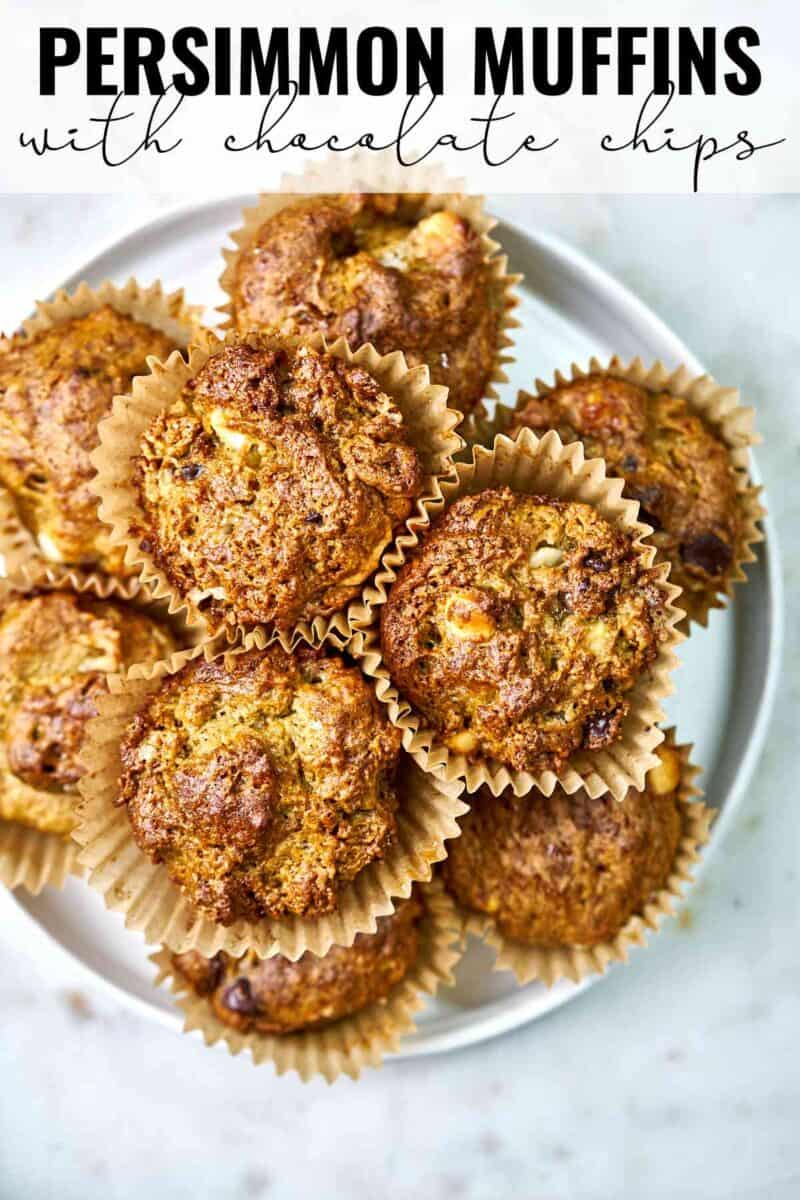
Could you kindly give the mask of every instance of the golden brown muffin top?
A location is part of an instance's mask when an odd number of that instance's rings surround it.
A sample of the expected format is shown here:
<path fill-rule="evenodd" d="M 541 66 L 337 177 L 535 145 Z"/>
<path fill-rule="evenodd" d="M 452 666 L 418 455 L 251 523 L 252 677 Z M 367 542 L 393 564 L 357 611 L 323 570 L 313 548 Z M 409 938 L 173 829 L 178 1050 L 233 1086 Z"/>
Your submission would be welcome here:
<path fill-rule="evenodd" d="M 136 842 L 154 862 L 161 862 L 192 903 L 220 923 L 291 915 L 316 916 L 336 910 L 339 890 L 387 850 L 394 834 L 397 799 L 393 782 L 401 741 L 360 672 L 337 656 L 302 650 L 289 654 L 277 644 L 209 662 L 197 658 L 162 683 L 134 719 L 122 741 L 120 803 L 126 803 Z"/>
<path fill-rule="evenodd" d="M 194 589 L 215 589 L 207 610 L 214 621 L 233 619 L 244 625 L 268 621 L 286 629 L 298 621 L 332 613 L 357 595 L 422 490 L 423 471 L 398 407 L 366 370 L 305 347 L 296 350 L 278 347 L 268 339 L 253 335 L 245 342 L 220 349 L 186 386 L 179 401 L 154 420 L 143 437 L 134 472 L 144 517 L 140 538 L 175 586 L 185 594 Z"/>
<path fill-rule="evenodd" d="M 424 909 L 421 901 L 414 896 L 398 903 L 395 913 L 379 918 L 375 934 L 359 934 L 350 948 L 334 946 L 321 958 L 307 951 L 296 963 L 278 955 L 262 960 L 252 951 L 237 959 L 221 951 L 209 959 L 194 951 L 172 956 L 173 966 L 198 996 L 207 997 L 217 1019 L 241 1032 L 269 1035 L 293 1033 L 323 1027 L 386 998 L 414 964 L 419 950 L 419 924 Z"/>
<path fill-rule="evenodd" d="M 95 471 L 88 457 L 98 444 L 97 423 L 109 412 L 114 394 L 129 392 L 132 376 L 147 372 L 147 356 L 166 358 L 175 347 L 171 340 L 160 332 L 105 305 L 86 316 L 74 318 L 28 338 L 22 335 L 0 340 L 0 482 L 13 494 L 21 519 L 37 540 L 45 558 L 64 564 L 95 564 L 112 573 L 123 574 L 122 551 L 111 547 L 107 528 L 97 518 L 97 501 L 88 487 Z"/>
<path fill-rule="evenodd" d="M 670 579 L 690 593 L 699 592 L 712 596 L 726 586 L 736 556 L 741 527 L 735 472 L 728 448 L 701 418 L 690 411 L 685 400 L 665 392 L 653 393 L 624 380 L 602 375 L 589 375 L 541 396 L 530 396 L 517 415 L 510 435 L 527 426 L 538 433 L 554 427 L 564 442 L 582 441 L 587 455 L 605 457 L 608 473 L 625 479 L 624 496 L 640 501 L 642 520 L 654 528 L 652 540 L 672 565 Z"/>
<path fill-rule="evenodd" d="M 5 602 L 0 619 L 0 817 L 64 835 L 74 826 L 74 798 L 81 769 L 78 758 L 88 720 L 96 715 L 96 698 L 106 690 L 106 676 L 139 662 L 155 663 L 176 649 L 170 630 L 146 614 L 116 600 L 103 600 L 69 591 L 54 591 L 30 595 L 13 595 Z"/>
<path fill-rule="evenodd" d="M 428 211 L 432 198 L 424 195 L 352 194 L 317 196 L 283 208 L 264 222 L 255 239 L 238 260 L 232 298 L 235 323 L 241 331 L 270 326 L 296 336 L 320 331 L 330 338 L 344 336 L 353 349 L 368 341 L 383 355 L 401 349 L 410 365 L 428 364 L 433 382 L 450 387 L 449 406 L 466 415 L 485 394 L 498 351 L 504 297 L 486 262 L 481 238 L 466 219 L 448 210 Z"/>
<path fill-rule="evenodd" d="M 629 707 L 628 694 L 656 656 L 664 624 L 662 596 L 629 536 L 616 530 L 591 505 L 522 494 L 503 486 L 459 498 L 435 521 L 416 554 L 400 570 L 381 615 L 382 651 L 393 682 L 451 750 L 473 757 L 490 756 L 511 767 L 536 773 L 549 769 L 557 772 L 577 748 L 600 749 L 614 741 Z"/>
<path fill-rule="evenodd" d="M 662 762 L 647 775 L 645 792 L 630 790 L 621 802 L 608 795 L 592 800 L 583 790 L 568 796 L 559 786 L 549 798 L 535 791 L 518 798 L 509 790 L 495 798 L 485 786 L 474 796 L 470 811 L 463 819 L 461 836 L 453 841 L 443 869 L 447 889 L 467 908 L 490 915 L 505 936 L 527 944 L 550 948 L 565 946 L 587 947 L 613 938 L 666 882 L 672 868 L 681 834 L 682 821 L 677 799 L 682 769 L 677 749 L 662 745 L 656 752 Z"/>

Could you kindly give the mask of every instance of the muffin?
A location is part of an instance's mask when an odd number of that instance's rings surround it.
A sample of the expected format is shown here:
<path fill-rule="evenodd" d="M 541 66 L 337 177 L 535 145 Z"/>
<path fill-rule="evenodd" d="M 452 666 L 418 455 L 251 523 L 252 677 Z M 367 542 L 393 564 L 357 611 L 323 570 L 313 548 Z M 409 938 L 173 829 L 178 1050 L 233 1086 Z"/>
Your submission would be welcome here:
<path fill-rule="evenodd" d="M 87 315 L 73 318 L 29 336 L 21 334 L 0 341 L 0 483 L 11 493 L 19 518 L 33 536 L 46 560 L 57 563 L 94 566 L 119 575 L 123 570 L 123 551 L 110 543 L 108 530 L 97 517 L 97 500 L 88 486 L 95 472 L 88 456 L 98 443 L 97 424 L 109 412 L 114 394 L 130 390 L 132 376 L 146 372 L 148 355 L 164 359 L 176 346 L 164 333 L 104 305 Z"/>
<path fill-rule="evenodd" d="M 106 687 L 106 676 L 136 663 L 154 663 L 170 654 L 176 647 L 168 627 L 122 601 L 61 589 L 37 594 L 9 594 L 0 614 L 0 817 L 46 832 L 67 836 L 75 825 L 75 806 L 81 769 L 79 756 L 87 722 L 96 715 L 96 700 Z"/>
<path fill-rule="evenodd" d="M 485 395 L 498 358 L 505 304 L 502 286 L 488 261 L 482 237 L 464 217 L 446 209 L 430 211 L 436 197 L 410 194 L 349 194 L 316 196 L 284 207 L 266 219 L 237 259 L 229 282 L 233 322 L 240 331 L 269 326 L 295 336 L 319 331 L 331 339 L 343 335 L 354 348 L 368 341 L 383 355 L 402 349 L 410 366 L 427 364 L 433 382 L 450 388 L 449 407 L 468 415 Z"/>
<path fill-rule="evenodd" d="M 250 649 L 207 661 L 197 657 L 160 684 L 144 703 L 123 735 L 118 803 L 126 806 L 136 844 L 155 863 L 161 863 L 189 901 L 220 925 L 291 916 L 317 917 L 336 910 L 339 890 L 371 862 L 382 859 L 395 834 L 395 773 L 401 741 L 360 672 L 338 656 L 304 648 L 290 654 L 275 642 L 264 650 Z"/>
<path fill-rule="evenodd" d="M 267 622 L 285 630 L 299 621 L 333 613 L 358 594 L 423 489 L 423 468 L 398 406 L 364 368 L 308 347 L 292 348 L 255 333 L 219 349 L 185 385 L 178 400 L 155 417 L 143 435 L 134 467 L 142 524 L 131 531 L 180 593 L 209 592 L 203 605 L 210 622 L 235 621 L 244 626 Z"/>
<path fill-rule="evenodd" d="M 419 948 L 419 924 L 423 914 L 423 903 L 415 896 L 399 902 L 393 914 L 379 918 L 375 934 L 359 934 L 351 947 L 333 946 L 323 958 L 307 952 L 295 963 L 279 955 L 261 959 L 252 951 L 237 959 L 221 951 L 209 959 L 194 951 L 171 956 L 172 965 L 197 996 L 206 997 L 216 1019 L 242 1033 L 281 1035 L 318 1029 L 385 999 L 417 960 Z"/>
<path fill-rule="evenodd" d="M 549 770 L 557 773 L 575 750 L 601 750 L 615 742 L 630 705 L 629 694 L 656 657 L 667 628 L 663 595 L 630 535 L 618 531 L 590 504 L 520 493 L 502 485 L 459 498 L 434 522 L 415 554 L 399 570 L 381 613 L 381 649 L 392 683 L 424 718 L 444 745 L 471 760 L 490 757 L 507 766 L 536 774 Z"/>
<path fill-rule="evenodd" d="M 548 949 L 563 947 L 591 947 L 613 939 L 633 915 L 641 912 L 652 896 L 663 888 L 672 872 L 682 832 L 682 818 L 678 798 L 681 781 L 681 760 L 678 748 L 663 744 L 656 750 L 660 764 L 648 773 L 644 792 L 631 789 L 620 802 L 607 795 L 592 800 L 583 790 L 568 796 L 559 786 L 549 798 L 537 792 L 518 798 L 509 790 L 496 797 L 485 786 L 475 796 L 471 810 L 463 820 L 461 836 L 453 842 L 442 872 L 449 892 L 467 909 L 490 916 L 501 933 L 516 942 Z"/>
<path fill-rule="evenodd" d="M 654 529 L 653 538 L 661 557 L 671 562 L 670 580 L 684 589 L 680 603 L 690 615 L 727 588 L 733 574 L 744 532 L 744 520 L 737 488 L 737 476 L 728 446 L 700 416 L 692 412 L 685 399 L 664 391 L 654 392 L 624 379 L 597 373 L 559 384 L 554 390 L 535 396 L 520 392 L 519 407 L 508 435 L 513 436 L 524 426 L 538 433 L 555 428 L 564 442 L 582 441 L 587 456 L 605 458 L 607 473 L 625 479 L 624 496 L 640 501 L 640 518 Z"/>

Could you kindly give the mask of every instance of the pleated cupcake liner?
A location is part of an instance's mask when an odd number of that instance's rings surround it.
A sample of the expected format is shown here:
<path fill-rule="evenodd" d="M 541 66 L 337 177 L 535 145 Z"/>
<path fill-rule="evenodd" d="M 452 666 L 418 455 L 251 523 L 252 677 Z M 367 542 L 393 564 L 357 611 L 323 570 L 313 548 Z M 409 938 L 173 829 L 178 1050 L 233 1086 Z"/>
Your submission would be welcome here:
<path fill-rule="evenodd" d="M 674 649 L 684 638 L 677 627 L 685 615 L 679 605 L 680 590 L 668 581 L 669 563 L 655 564 L 656 549 L 648 539 L 652 531 L 637 519 L 638 503 L 622 498 L 622 481 L 607 477 L 602 459 L 585 459 L 580 442 L 565 446 L 552 430 L 539 440 L 527 429 L 515 441 L 498 434 L 491 450 L 475 446 L 470 461 L 457 463 L 454 477 L 440 482 L 437 497 L 425 505 L 423 513 L 407 522 L 407 532 L 399 536 L 361 605 L 352 605 L 347 616 L 354 632 L 353 650 L 366 674 L 374 680 L 378 697 L 387 705 L 391 721 L 402 730 L 404 747 L 424 771 L 444 781 L 464 781 L 469 793 L 487 785 L 496 796 L 510 786 L 518 796 L 536 789 L 549 796 L 558 784 L 569 794 L 583 787 L 591 797 L 609 792 L 618 799 L 632 786 L 641 790 L 646 772 L 658 762 L 654 750 L 664 738 L 659 726 L 664 717 L 661 701 L 673 691 L 671 675 L 678 662 Z M 664 598 L 664 629 L 656 660 L 627 695 L 631 705 L 617 740 L 604 750 L 575 752 L 559 772 L 545 771 L 537 775 L 511 768 L 491 757 L 470 759 L 449 749 L 395 687 L 382 655 L 379 635 L 380 611 L 401 568 L 424 539 L 431 522 L 461 496 L 503 485 L 523 493 L 551 496 L 590 504 L 617 530 L 629 536 L 651 580 Z"/>
<path fill-rule="evenodd" d="M 198 996 L 174 967 L 170 951 L 163 948 L 151 956 L 158 969 L 155 984 L 167 985 L 184 1017 L 184 1033 L 199 1031 L 207 1047 L 223 1043 L 232 1055 L 248 1052 L 255 1066 L 271 1062 L 278 1076 L 294 1070 L 305 1083 L 319 1075 L 331 1083 L 344 1074 L 356 1080 L 365 1068 L 378 1068 L 388 1054 L 398 1051 L 404 1037 L 416 1029 L 415 1017 L 427 998 L 453 983 L 453 970 L 462 954 L 463 944 L 460 921 L 454 905 L 437 879 L 424 886 L 421 893 L 425 910 L 420 925 L 420 945 L 416 962 L 385 998 L 325 1027 L 281 1035 L 239 1032 L 218 1019 L 206 997 Z"/>
<path fill-rule="evenodd" d="M 70 875 L 82 876 L 83 872 L 78 863 L 78 847 L 66 837 L 53 833 L 48 833 L 11 821 L 0 819 L 0 883 L 11 889 L 21 888 L 36 896 L 47 886 L 61 890 Z"/>
<path fill-rule="evenodd" d="M 350 946 L 357 934 L 375 932 L 377 918 L 394 911 L 395 900 L 408 897 L 414 883 L 430 880 L 434 863 L 446 857 L 445 840 L 458 834 L 457 818 L 465 811 L 461 783 L 436 781 L 403 756 L 398 774 L 397 834 L 385 857 L 368 865 L 341 891 L 336 912 L 316 917 L 289 916 L 223 926 L 191 904 L 163 865 L 151 862 L 136 843 L 126 809 L 115 804 L 119 791 L 121 740 L 132 718 L 158 688 L 163 677 L 177 673 L 186 663 L 202 655 L 208 662 L 224 656 L 226 661 L 254 647 L 260 649 L 277 640 L 288 652 L 309 639 L 298 629 L 290 636 L 255 630 L 232 649 L 221 635 L 153 667 L 133 667 L 124 675 L 110 676 L 108 695 L 99 701 L 99 716 L 89 724 L 82 759 L 87 770 L 80 784 L 79 823 L 72 836 L 81 845 L 80 862 L 86 869 L 90 885 L 104 897 L 107 908 L 124 913 L 126 926 L 143 933 L 148 943 L 162 943 L 177 953 L 193 949 L 209 957 L 220 949 L 237 956 L 251 949 L 263 957 L 279 953 L 294 961 L 308 950 L 323 956 L 332 945 Z M 348 651 L 348 641 L 330 632 L 322 642 Z"/>

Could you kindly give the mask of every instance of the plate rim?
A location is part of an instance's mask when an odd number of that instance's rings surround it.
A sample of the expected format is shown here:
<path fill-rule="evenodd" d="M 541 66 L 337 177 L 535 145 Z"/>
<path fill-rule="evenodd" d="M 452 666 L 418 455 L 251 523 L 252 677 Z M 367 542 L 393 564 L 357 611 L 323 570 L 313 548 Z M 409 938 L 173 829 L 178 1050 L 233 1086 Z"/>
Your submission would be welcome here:
<path fill-rule="evenodd" d="M 777 694 L 784 633 L 784 592 L 780 547 L 774 520 L 768 511 L 762 522 L 765 538 L 760 552 L 764 555 L 769 604 L 765 611 L 767 630 L 767 658 L 762 691 L 748 744 L 713 830 L 712 837 L 686 897 L 705 873 L 740 806 L 763 750 Z M 415 1030 L 391 1058 L 397 1060 L 444 1052 L 480 1043 L 530 1023 L 574 999 L 607 976 L 605 972 L 573 984 L 563 981 L 550 990 L 527 1012 L 524 987 L 481 1006 L 479 1010 L 466 1010 L 450 1020 L 447 1028 L 437 1031 Z M 575 273 L 590 281 L 595 291 L 606 295 L 615 307 L 634 313 L 670 350 L 675 363 L 683 362 L 695 374 L 705 373 L 702 363 L 653 309 L 615 275 L 558 235 L 501 217 L 496 228 L 501 241 L 503 226 L 567 263 Z M 93 981 L 94 985 L 134 1012 L 180 1033 L 183 1026 L 179 1009 L 168 1010 L 148 1001 L 92 967 L 37 919 L 24 902 L 25 893 L 4 889 L 6 903 L 12 904 L 22 922 L 35 931 L 37 936 Z M 105 257 L 119 251 L 136 238 L 155 235 L 175 221 L 239 204 L 243 209 L 257 194 L 238 193 L 202 201 L 176 204 L 104 242 L 50 294 L 74 288 Z M 756 485 L 763 485 L 755 453 L 751 457 L 751 478 Z M 125 935 L 136 935 L 120 926 Z"/>

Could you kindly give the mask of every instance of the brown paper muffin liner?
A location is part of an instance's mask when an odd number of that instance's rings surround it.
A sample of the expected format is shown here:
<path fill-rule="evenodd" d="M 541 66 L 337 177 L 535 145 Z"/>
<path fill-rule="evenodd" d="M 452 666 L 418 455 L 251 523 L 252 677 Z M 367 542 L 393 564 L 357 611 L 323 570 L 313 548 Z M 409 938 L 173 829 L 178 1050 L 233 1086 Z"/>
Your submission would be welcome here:
<path fill-rule="evenodd" d="M 631 786 L 642 789 L 646 772 L 659 761 L 653 752 L 664 736 L 658 726 L 664 715 L 659 702 L 673 691 L 670 675 L 677 663 L 675 648 L 684 638 L 677 627 L 685 614 L 675 603 L 681 590 L 668 582 L 669 564 L 654 565 L 655 546 L 644 540 L 652 530 L 637 520 L 638 504 L 621 498 L 622 481 L 606 477 L 602 459 L 585 459 L 581 443 L 564 446 L 553 430 L 539 440 L 527 429 L 516 441 L 499 434 L 491 451 L 475 445 L 469 462 L 456 463 L 456 477 L 441 481 L 437 497 L 426 505 L 422 517 L 407 522 L 408 533 L 397 537 L 392 551 L 361 606 L 351 606 L 349 617 L 354 632 L 353 650 L 366 674 L 374 679 L 378 696 L 388 706 L 390 718 L 402 731 L 404 747 L 424 770 L 445 781 L 464 780 L 470 793 L 487 784 L 495 795 L 510 787 L 520 796 L 535 788 L 549 796 L 558 783 L 569 794 L 583 787 L 592 798 L 607 791 L 619 799 Z M 526 771 L 512 770 L 491 757 L 471 761 L 445 747 L 394 687 L 381 654 L 379 632 L 380 611 L 399 569 L 423 539 L 430 523 L 460 496 L 503 484 L 523 493 L 549 495 L 590 504 L 617 529 L 629 535 L 664 598 L 665 634 L 655 662 L 630 693 L 630 710 L 616 742 L 604 750 L 575 752 L 559 773 L 546 771 L 535 777 Z"/>
<path fill-rule="evenodd" d="M 187 645 L 197 641 L 203 630 L 189 622 L 185 609 L 171 609 L 165 601 L 158 601 L 149 590 L 134 579 L 123 580 L 77 569 L 59 568 L 32 559 L 21 565 L 12 577 L 0 580 L 0 609 L 11 595 L 36 591 L 66 589 L 80 593 L 90 593 L 100 599 L 116 598 L 155 612 Z M 11 888 L 22 887 L 36 895 L 46 886 L 61 888 L 69 874 L 81 875 L 85 872 L 78 862 L 79 847 L 70 837 L 42 831 L 0 818 L 0 882 Z"/>
<path fill-rule="evenodd" d="M 143 932 L 148 943 L 163 943 L 176 953 L 194 949 L 209 957 L 221 949 L 237 957 L 251 948 L 263 957 L 279 953 L 294 961 L 307 950 L 323 956 L 332 945 L 350 946 L 358 933 L 375 931 L 377 918 L 394 911 L 394 898 L 407 898 L 414 883 L 430 880 L 434 863 L 446 857 L 445 841 L 458 833 L 457 818 L 467 810 L 459 797 L 464 787 L 459 781 L 440 782 L 423 773 L 407 756 L 403 756 L 398 779 L 402 794 L 396 839 L 383 859 L 369 864 L 341 893 L 337 912 L 314 918 L 289 917 L 221 926 L 192 905 L 170 878 L 165 866 L 152 863 L 136 844 L 126 810 L 115 805 L 119 782 L 121 738 L 130 721 L 165 674 L 175 674 L 187 661 L 203 654 L 208 662 L 223 655 L 230 658 L 255 646 L 260 649 L 276 639 L 288 651 L 308 639 L 297 629 L 291 638 L 256 630 L 231 650 L 222 635 L 150 668 L 133 667 L 124 675 L 110 676 L 108 695 L 99 701 L 99 716 L 89 723 L 83 757 L 87 772 L 80 784 L 79 823 L 72 837 L 83 847 L 79 860 L 89 871 L 89 883 L 104 896 L 107 908 L 124 913 L 127 927 Z M 330 633 L 331 645 L 349 650 L 347 640 Z"/>
<path fill-rule="evenodd" d="M 323 1028 L 279 1036 L 239 1032 L 217 1019 L 207 999 L 196 995 L 172 965 L 170 950 L 163 948 L 151 956 L 158 969 L 155 984 L 167 983 L 184 1017 L 184 1033 L 199 1029 L 207 1047 L 223 1041 L 233 1056 L 248 1050 L 255 1065 L 271 1061 L 278 1076 L 294 1070 L 305 1083 L 319 1074 L 330 1083 L 343 1074 L 356 1079 L 366 1067 L 380 1067 L 385 1056 L 398 1050 L 402 1037 L 416 1029 L 414 1014 L 424 1005 L 426 995 L 435 995 L 439 988 L 453 985 L 453 969 L 462 954 L 461 924 L 455 906 L 437 879 L 424 886 L 422 896 L 426 910 L 420 926 L 420 949 L 416 962 L 385 999 Z"/>
<path fill-rule="evenodd" d="M 725 598 L 732 598 L 734 584 L 747 581 L 743 567 L 757 558 L 753 548 L 764 539 L 758 522 L 767 514 L 759 499 L 762 489 L 751 484 L 749 448 L 762 440 L 754 429 L 754 408 L 741 406 L 739 390 L 720 385 L 709 375 L 695 376 L 683 365 L 670 372 L 658 361 L 648 367 L 639 357 L 626 365 L 615 355 L 606 365 L 593 357 L 585 370 L 573 362 L 568 376 L 556 370 L 553 385 L 536 378 L 533 394 L 520 390 L 515 408 L 497 404 L 492 419 L 482 415 L 476 427 L 477 441 L 490 446 L 496 433 L 506 433 L 518 413 L 532 396 L 542 396 L 558 387 L 591 374 L 600 374 L 622 379 L 653 392 L 666 392 L 684 399 L 689 407 L 728 447 L 735 476 L 741 519 L 741 530 L 730 575 L 723 593 L 712 595 L 683 589 L 680 604 L 688 616 L 683 628 L 687 631 L 691 620 L 705 628 L 711 608 L 725 608 Z M 656 561 L 666 561 L 659 549 Z"/>
<path fill-rule="evenodd" d="M 107 280 L 94 289 L 83 281 L 74 292 L 58 291 L 50 301 L 36 301 L 36 313 L 22 323 L 22 332 L 27 339 L 74 318 L 85 316 L 108 304 L 116 311 L 149 325 L 172 338 L 178 346 L 185 348 L 201 326 L 202 307 L 187 304 L 182 290 L 167 294 L 159 280 L 145 288 L 132 278 L 121 288 Z M 12 574 L 25 565 L 48 562 L 31 531 L 22 522 L 12 493 L 0 484 L 0 553 L 4 556 L 7 574 Z M 51 563 L 55 570 L 63 570 L 67 564 Z"/>
<path fill-rule="evenodd" d="M 603 974 L 611 962 L 627 962 L 631 947 L 648 945 L 647 930 L 657 932 L 666 918 L 674 914 L 693 878 L 694 869 L 701 856 L 701 849 L 708 841 L 716 810 L 709 808 L 698 799 L 702 794 L 694 785 L 694 780 L 701 770 L 690 763 L 691 745 L 675 745 L 674 728 L 666 732 L 666 743 L 676 748 L 680 756 L 682 770 L 678 796 L 682 820 L 682 832 L 671 871 L 663 888 L 654 894 L 640 912 L 632 915 L 614 938 L 590 947 L 543 948 L 530 946 L 505 936 L 491 917 L 461 909 L 463 931 L 481 937 L 497 952 L 494 970 L 511 970 L 521 985 L 537 980 L 550 987 L 564 977 L 576 983 L 592 974 Z"/>
<path fill-rule="evenodd" d="M 364 153 L 346 157 L 333 155 L 319 163 L 309 163 L 299 176 L 283 176 L 278 192 L 261 195 L 256 205 L 243 210 L 241 226 L 229 235 L 236 249 L 223 248 L 222 253 L 226 266 L 218 282 L 229 299 L 219 310 L 227 315 L 222 328 L 234 328 L 233 294 L 239 257 L 251 245 L 264 221 L 282 209 L 307 198 L 309 194 L 335 194 L 343 192 L 427 193 L 426 215 L 446 208 L 467 220 L 480 235 L 486 260 L 491 268 L 493 281 L 503 299 L 496 358 L 485 393 L 474 410 L 461 423 L 458 430 L 468 442 L 474 440 L 475 421 L 486 415 L 484 401 L 498 399 L 497 386 L 509 381 L 504 367 L 514 361 L 512 331 L 520 325 L 513 312 L 519 303 L 516 287 L 524 277 L 508 272 L 508 259 L 499 243 L 489 235 L 499 222 L 484 211 L 484 197 L 461 192 L 462 180 L 448 177 L 439 166 L 422 164 L 406 168 L 382 161 L 378 156 Z"/>
<path fill-rule="evenodd" d="M 222 346 L 238 342 L 240 336 L 231 331 L 224 339 L 206 330 L 188 349 L 188 363 L 176 352 L 164 363 L 152 360 L 150 375 L 135 378 L 131 395 L 115 397 L 112 411 L 99 425 L 100 443 L 91 458 L 98 472 L 92 485 L 100 498 L 99 516 L 112 527 L 112 543 L 125 545 L 125 564 L 140 571 L 143 579 L 156 586 L 160 595 L 172 595 L 176 602 L 186 601 L 201 615 L 214 589 L 195 589 L 182 598 L 130 530 L 143 515 L 132 479 L 131 461 L 138 454 L 141 436 L 157 414 L 174 404 L 185 385 Z M 398 405 L 424 468 L 423 492 L 416 503 L 418 513 L 435 490 L 438 477 L 452 472 L 453 456 L 464 444 L 455 430 L 460 415 L 447 408 L 447 388 L 429 384 L 427 367 L 408 368 L 401 352 L 380 356 L 369 343 L 352 352 L 343 337 L 329 344 L 320 334 L 304 339 L 281 339 L 290 346 L 304 344 L 365 368 Z M 342 613 L 300 624 L 299 628 L 321 641 L 332 624 L 342 636 L 347 632 L 347 621 Z M 232 616 L 228 629 L 232 636 L 244 636 L 249 630 L 235 624 Z M 391 543 L 381 558 L 381 564 L 391 549 Z"/>

